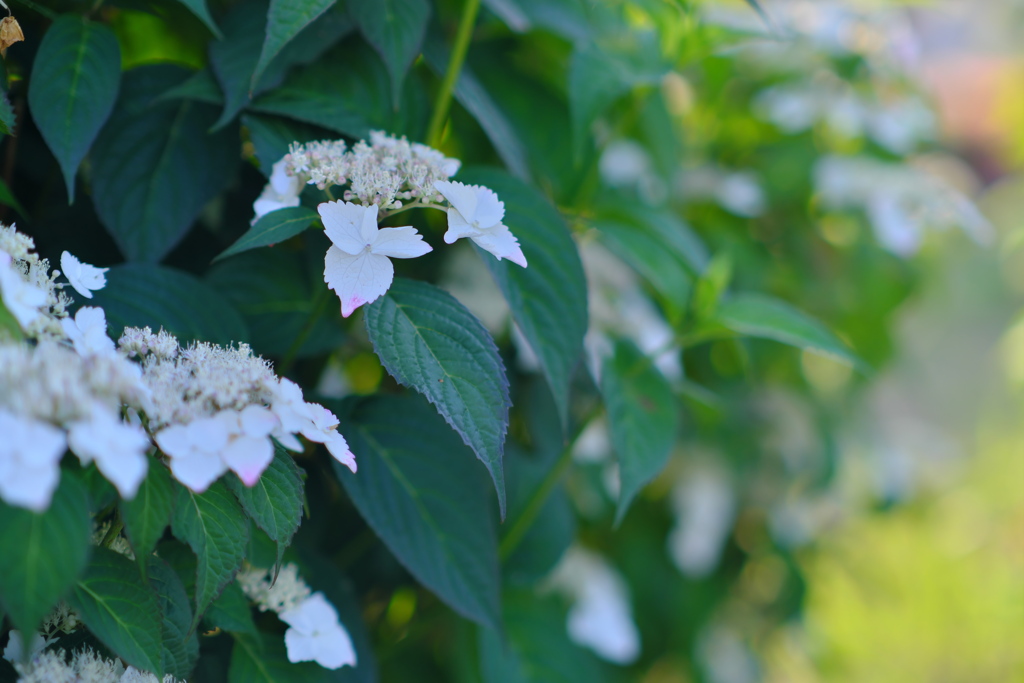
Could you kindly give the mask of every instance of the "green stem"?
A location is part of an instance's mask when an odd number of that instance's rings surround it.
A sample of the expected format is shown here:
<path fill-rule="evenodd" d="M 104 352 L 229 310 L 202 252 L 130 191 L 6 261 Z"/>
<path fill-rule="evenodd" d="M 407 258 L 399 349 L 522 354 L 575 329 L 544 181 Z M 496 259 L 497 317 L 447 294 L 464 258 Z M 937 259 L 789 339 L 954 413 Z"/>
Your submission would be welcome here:
<path fill-rule="evenodd" d="M 443 206 L 426 202 L 414 202 L 410 204 L 404 205 L 400 208 L 381 212 L 379 218 L 380 222 L 384 219 L 411 209 L 420 208 L 431 208 L 443 211 L 447 211 L 447 208 Z"/>
<path fill-rule="evenodd" d="M 572 452 L 575 444 L 586 427 L 600 411 L 599 404 L 580 424 L 556 462 L 532 494 L 523 511 L 510 527 L 508 532 L 502 539 L 499 546 L 499 558 L 504 562 L 513 553 L 534 523 L 551 493 L 561 480 L 572 461 Z"/>
<path fill-rule="evenodd" d="M 119 514 L 111 523 L 111 524 L 101 543 L 103 547 L 109 548 L 120 533 L 124 524 Z"/>
<path fill-rule="evenodd" d="M 58 17 L 57 13 L 43 6 L 37 4 L 31 0 L 14 0 L 24 6 L 37 12 L 48 19 L 54 20 Z"/>
<path fill-rule="evenodd" d="M 325 187 L 324 190 L 323 190 L 329 201 L 333 201 L 336 199 L 335 198 L 329 187 Z"/>
<path fill-rule="evenodd" d="M 278 370 L 278 375 L 285 376 L 290 372 L 299 351 L 311 334 L 319 316 L 330 297 L 330 290 L 323 286 L 318 291 L 311 307 L 310 312 L 304 325 L 286 353 Z"/>
<path fill-rule="evenodd" d="M 446 121 L 453 91 L 464 62 L 480 5 L 480 0 L 466 0 L 460 21 L 456 38 L 445 75 L 440 88 L 428 130 L 427 144 L 433 147 L 438 147 L 440 143 L 444 125 Z"/>

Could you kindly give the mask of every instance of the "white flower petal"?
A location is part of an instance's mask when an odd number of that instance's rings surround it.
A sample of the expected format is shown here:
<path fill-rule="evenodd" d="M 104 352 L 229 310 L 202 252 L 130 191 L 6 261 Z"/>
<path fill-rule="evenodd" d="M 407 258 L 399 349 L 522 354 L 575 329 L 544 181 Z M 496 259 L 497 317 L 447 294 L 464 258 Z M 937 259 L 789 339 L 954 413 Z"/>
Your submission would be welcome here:
<path fill-rule="evenodd" d="M 265 437 L 269 435 L 280 426 L 280 421 L 271 410 L 259 405 L 249 405 L 241 411 L 238 418 L 241 430 L 246 436 L 255 437 Z"/>
<path fill-rule="evenodd" d="M 334 623 L 338 622 L 338 612 L 320 591 L 312 594 L 297 607 L 280 613 L 281 620 L 305 634 L 311 634 Z"/>
<path fill-rule="evenodd" d="M 335 430 L 332 430 L 323 441 L 324 444 L 333 457 L 339 462 L 347 467 L 354 473 L 357 471 L 357 464 L 355 458 L 343 436 Z"/>
<path fill-rule="evenodd" d="M 355 666 L 357 661 L 355 650 L 350 636 L 339 622 L 332 628 L 320 632 L 311 638 L 312 642 L 313 658 L 322 667 L 334 670 L 346 665 Z"/>
<path fill-rule="evenodd" d="M 357 256 L 352 256 L 333 246 L 327 252 L 325 259 L 325 282 L 340 297 L 342 316 L 348 317 L 361 305 L 372 302 L 385 293 L 392 283 L 394 275 L 393 267 L 387 257 L 366 252 Z"/>
<path fill-rule="evenodd" d="M 221 458 L 197 451 L 193 451 L 182 457 L 172 458 L 169 463 L 171 472 L 178 481 L 195 493 L 202 493 L 228 469 L 226 465 Z"/>
<path fill-rule="evenodd" d="M 373 243 L 376 236 L 377 206 L 367 207 L 338 200 L 337 201 L 321 203 L 318 208 L 326 233 L 336 248 L 350 255 L 357 255 Z"/>
<path fill-rule="evenodd" d="M 372 253 L 393 258 L 416 258 L 433 250 L 423 239 L 414 227 L 407 227 L 387 228 L 380 228 L 371 248 Z"/>
<path fill-rule="evenodd" d="M 224 449 L 221 453 L 222 460 L 231 470 L 235 472 L 246 486 L 251 487 L 257 482 L 262 474 L 273 459 L 274 455 L 273 445 L 269 438 L 244 436 L 233 439 Z"/>
<path fill-rule="evenodd" d="M 18 321 L 20 325 L 24 328 L 31 324 L 41 313 L 39 309 L 47 304 L 47 295 L 43 290 L 28 283 L 22 277 L 11 265 L 11 257 L 5 252 L 0 252 L 0 257 L 5 257 L 0 260 L 0 297 L 8 310 Z"/>
<path fill-rule="evenodd" d="M 77 353 L 82 357 L 115 355 L 116 349 L 114 342 L 107 334 L 107 324 L 103 309 L 96 307 L 81 307 L 73 319 L 65 318 L 60 321 L 65 333 L 72 342 Z"/>
<path fill-rule="evenodd" d="M 106 281 L 104 273 L 108 271 L 108 268 L 99 268 L 83 262 L 65 250 L 61 256 L 61 269 L 71 285 L 78 293 L 87 298 L 92 298 L 92 291 L 99 290 L 105 287 Z"/>
<path fill-rule="evenodd" d="M 463 215 L 454 207 L 450 207 L 447 212 L 448 220 L 448 229 L 444 236 L 444 241 L 448 244 L 452 244 L 461 238 L 468 237 L 479 234 L 479 230 L 468 223 Z"/>
<path fill-rule="evenodd" d="M 524 268 L 528 265 L 517 240 L 508 228 L 500 222 L 497 226 L 470 236 L 473 241 L 482 248 L 490 252 L 499 259 L 507 259 Z"/>
<path fill-rule="evenodd" d="M 89 419 L 72 423 L 68 435 L 68 445 L 84 464 L 95 460 L 100 471 L 117 489 L 123 498 L 130 499 L 134 497 L 149 467 L 145 454 L 151 444 L 145 432 L 139 427 L 122 422 L 118 417 L 102 406 L 95 406 Z"/>
<path fill-rule="evenodd" d="M 265 215 L 284 208 L 294 207 L 300 205 L 300 198 L 297 196 L 283 196 L 275 195 L 262 196 L 254 201 L 253 208 L 255 216 L 251 223 L 254 224 Z"/>
<path fill-rule="evenodd" d="M 294 628 L 289 628 L 285 633 L 285 642 L 287 650 L 287 655 L 290 662 L 295 663 L 314 660 L 316 656 L 316 650 L 314 646 L 313 640 L 310 636 L 299 631 Z"/>
<path fill-rule="evenodd" d="M 487 229 L 499 223 L 504 216 L 504 205 L 493 191 L 486 187 L 473 185 L 468 186 L 458 182 L 437 181 L 434 186 L 464 218 L 472 226 L 479 229 Z"/>
<path fill-rule="evenodd" d="M 57 464 L 51 465 L 23 465 L 6 473 L 4 478 L 0 482 L 0 497 L 10 505 L 26 508 L 35 512 L 44 512 L 49 506 L 54 492 L 59 482 L 60 470 Z"/>
<path fill-rule="evenodd" d="M 297 198 L 301 194 L 303 187 L 302 178 L 287 174 L 287 162 L 285 157 L 273 164 L 271 175 L 269 179 L 270 185 L 277 194 L 283 196 L 293 196 Z"/>

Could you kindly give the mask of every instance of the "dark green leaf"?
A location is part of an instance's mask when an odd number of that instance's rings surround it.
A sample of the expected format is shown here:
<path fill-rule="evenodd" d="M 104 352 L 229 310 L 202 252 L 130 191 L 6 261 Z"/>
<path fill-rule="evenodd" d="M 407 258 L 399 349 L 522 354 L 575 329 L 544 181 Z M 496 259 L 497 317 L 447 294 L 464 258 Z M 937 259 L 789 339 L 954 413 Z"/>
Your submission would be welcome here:
<path fill-rule="evenodd" d="M 162 679 L 163 666 L 162 629 L 163 619 L 155 592 L 141 580 L 137 569 L 129 559 L 115 552 L 102 547 L 93 549 L 93 555 L 85 574 L 75 585 L 69 600 L 90 632 L 117 655 L 138 669 L 154 672 Z"/>
<path fill-rule="evenodd" d="M 210 606 L 203 619 L 211 626 L 233 633 L 243 633 L 255 636 L 257 631 L 252 615 L 251 605 L 239 585 L 235 581 L 226 585 L 223 591 Z"/>
<path fill-rule="evenodd" d="M 252 487 L 247 487 L 235 476 L 227 477 L 226 482 L 254 523 L 277 543 L 277 564 L 301 523 L 303 508 L 303 482 L 298 468 L 292 455 L 280 445 L 275 445 L 275 458 Z"/>
<path fill-rule="evenodd" d="M 14 110 L 10 103 L 5 83 L 0 83 L 0 134 L 9 135 L 13 135 L 16 125 L 16 118 Z M 6 79 L 0 79 L 1 82 Z"/>
<path fill-rule="evenodd" d="M 401 384 L 412 387 L 424 395 L 470 447 L 487 468 L 494 482 L 502 518 L 505 514 L 505 492 L 502 456 L 510 403 L 505 369 L 490 334 L 474 316 L 451 295 L 424 282 L 396 278 L 388 293 L 366 308 L 365 318 L 370 339 L 383 365 Z"/>
<path fill-rule="evenodd" d="M 358 403 L 348 416 L 340 407 L 341 429 L 359 463 L 358 475 L 335 463 L 335 471 L 364 519 L 404 566 L 422 583 L 460 614 L 479 623 L 495 627 L 499 619 L 498 593 L 499 589 L 497 549 L 494 526 L 486 510 L 487 498 L 480 471 L 470 462 L 469 453 L 456 436 L 419 396 L 379 396 Z"/>
<path fill-rule="evenodd" d="M 169 101 L 179 99 L 188 99 L 220 106 L 224 104 L 224 95 L 216 79 L 209 68 L 205 68 L 196 72 L 179 84 L 172 87 L 159 96 L 158 101 Z"/>
<path fill-rule="evenodd" d="M 283 638 L 279 636 L 260 633 L 258 639 L 245 635 L 236 635 L 229 668 L 228 683 L 320 683 L 335 680 L 338 676 L 338 672 L 325 669 L 314 662 L 306 662 L 295 664 L 289 662 Z"/>
<path fill-rule="evenodd" d="M 208 606 L 234 577 L 244 558 L 249 536 L 249 525 L 240 505 L 222 483 L 216 482 L 203 494 L 196 494 L 183 487 L 179 487 L 172 523 L 172 530 L 175 536 L 190 546 L 197 557 L 196 588 L 195 593 L 196 607 L 194 622 L 202 616 Z"/>
<path fill-rule="evenodd" d="M 0 205 L 4 205 L 13 208 L 24 217 L 29 216 L 15 196 L 5 181 L 0 178 Z"/>
<path fill-rule="evenodd" d="M 63 597 L 85 566 L 91 545 L 90 507 L 85 488 L 71 472 L 62 472 L 61 480 L 48 509 L 40 514 L 0 502 L 0 548 L 8 549 L 0 553 L 0 603 L 17 628 L 24 633 L 35 631 L 57 601 Z"/>
<path fill-rule="evenodd" d="M 287 118 L 249 113 L 244 113 L 241 120 L 244 127 L 248 130 L 249 138 L 255 149 L 255 153 L 260 169 L 267 178 L 272 174 L 272 165 L 288 154 L 290 143 L 295 142 L 303 143 L 331 137 L 331 133 L 321 128 Z"/>
<path fill-rule="evenodd" d="M 255 88 L 263 73 L 281 50 L 307 26 L 334 5 L 337 0 L 271 0 L 266 17 L 266 28 L 265 35 L 256 65 L 252 74 L 250 87 Z"/>
<path fill-rule="evenodd" d="M 349 10 L 367 41 L 374 47 L 384 60 L 391 78 L 392 100 L 398 102 L 403 80 L 410 65 L 420 51 L 430 14 L 430 4 L 425 0 L 379 0 L 375 2 L 354 2 L 349 5 Z"/>
<path fill-rule="evenodd" d="M 863 369 L 865 365 L 840 339 L 819 322 L 785 302 L 766 295 L 749 293 L 734 295 L 719 304 L 716 315 L 716 322 L 738 334 L 769 339 L 837 358 Z"/>
<path fill-rule="evenodd" d="M 119 504 L 126 534 L 137 558 L 145 558 L 151 554 L 170 522 L 175 494 L 174 485 L 167 467 L 155 458 L 149 457 L 149 469 L 133 501 L 123 500 Z"/>
<path fill-rule="evenodd" d="M 732 278 L 732 262 L 728 254 L 720 253 L 711 261 L 701 274 L 696 284 L 691 305 L 693 317 L 698 321 L 702 321 L 714 316 L 720 299 L 727 289 Z"/>
<path fill-rule="evenodd" d="M 102 23 L 85 21 L 76 15 L 62 15 L 52 24 L 40 43 L 33 67 L 28 92 L 29 105 L 35 122 L 48 146 L 58 160 L 65 180 L 70 204 L 74 199 L 75 175 L 80 164 L 112 110 L 116 101 L 121 73 L 120 49 L 114 33 Z"/>
<path fill-rule="evenodd" d="M 214 259 L 215 262 L 230 256 L 255 248 L 272 245 L 286 240 L 302 232 L 315 223 L 319 221 L 319 216 L 316 212 L 301 206 L 280 209 L 264 215 L 239 239 Z"/>
<path fill-rule="evenodd" d="M 196 17 L 202 21 L 216 38 L 221 39 L 222 35 L 219 29 L 210 14 L 207 5 L 206 0 L 179 0 L 179 2 L 190 10 Z"/>
<path fill-rule="evenodd" d="M 114 113 L 93 147 L 93 197 L 97 213 L 127 259 L 133 261 L 158 262 L 177 244 L 191 226 L 205 204 L 219 193 L 230 180 L 240 152 L 237 131 L 228 128 L 215 134 L 206 133 L 218 116 L 215 108 L 192 100 L 156 101 L 157 97 L 182 81 L 186 71 L 166 65 L 138 67 L 126 73 L 120 97 Z"/>
<path fill-rule="evenodd" d="M 194 667 L 199 654 L 199 646 L 197 632 L 191 629 L 192 615 L 189 597 L 179 576 L 167 563 L 155 556 L 149 555 L 146 559 L 147 574 L 150 585 L 156 594 L 163 619 L 162 624 L 162 659 L 164 671 L 178 679 L 186 679 Z"/>
<path fill-rule="evenodd" d="M 495 191 L 504 203 L 506 211 L 504 222 L 518 238 L 529 266 L 525 269 L 504 260 L 499 261 L 481 252 L 511 308 L 515 321 L 537 355 L 552 392 L 563 426 L 567 418 L 570 379 L 583 349 L 583 340 L 587 327 L 587 295 L 586 282 L 576 245 L 557 210 L 535 189 L 499 171 L 472 169 L 459 175 L 462 182 L 481 184 Z"/>
<path fill-rule="evenodd" d="M 255 352 L 265 356 L 285 356 L 298 343 L 295 358 L 301 358 L 323 354 L 339 347 L 343 340 L 340 312 L 338 306 L 317 298 L 315 293 L 323 287 L 323 257 L 327 247 L 318 248 L 316 240 L 308 239 L 309 244 L 305 252 L 283 248 L 256 250 L 247 252 L 215 265 L 207 275 L 206 282 L 229 300 L 242 313 L 250 333 L 250 341 Z M 318 237 L 327 242 L 322 232 Z"/>
<path fill-rule="evenodd" d="M 276 114 L 319 126 L 356 138 L 367 138 L 370 129 L 389 129 L 392 116 L 387 73 L 378 56 L 365 44 L 352 44 L 347 41 L 313 64 L 299 69 L 280 87 L 258 98 L 249 108 L 253 111 Z"/>
<path fill-rule="evenodd" d="M 504 642 L 497 631 L 478 628 L 478 639 L 481 673 L 484 683 L 597 683 L 604 680 L 596 658 L 570 641 L 566 633 L 566 615 L 554 601 L 540 599 L 531 591 L 508 593 L 503 601 L 507 641 Z"/>
<path fill-rule="evenodd" d="M 650 360 L 629 340 L 618 340 L 615 346 L 614 355 L 606 359 L 602 369 L 601 390 L 606 406 L 612 443 L 618 458 L 621 485 L 615 523 L 621 522 L 633 499 L 640 489 L 664 468 L 676 436 L 678 411 L 671 386 Z"/>
<path fill-rule="evenodd" d="M 139 264 L 125 264 L 111 268 L 107 275 L 107 287 L 95 293 L 93 301 L 106 311 L 110 335 L 117 338 L 125 326 L 148 326 L 155 330 L 163 327 L 178 336 L 182 342 L 195 339 L 225 344 L 248 340 L 248 331 L 242 317 L 222 295 L 190 274 L 165 267 Z"/>

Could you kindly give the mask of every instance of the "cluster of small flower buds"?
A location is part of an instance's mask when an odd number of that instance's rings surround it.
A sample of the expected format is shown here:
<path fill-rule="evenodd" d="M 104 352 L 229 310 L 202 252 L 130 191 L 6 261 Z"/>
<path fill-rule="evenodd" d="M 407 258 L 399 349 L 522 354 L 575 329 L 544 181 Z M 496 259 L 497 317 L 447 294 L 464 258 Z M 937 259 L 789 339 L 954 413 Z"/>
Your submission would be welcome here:
<path fill-rule="evenodd" d="M 18 675 L 17 683 L 180 683 L 171 674 L 165 675 L 162 682 L 152 673 L 141 671 L 130 666 L 126 669 L 120 660 L 106 658 L 86 646 L 69 655 L 62 649 L 46 650 L 50 643 L 37 640 L 26 658 L 20 636 L 17 631 L 12 631 L 10 640 L 3 657 L 11 662 Z"/>
<path fill-rule="evenodd" d="M 275 580 L 268 570 L 249 566 L 240 571 L 236 578 L 244 593 L 262 611 L 274 611 L 289 627 L 284 635 L 288 658 L 290 662 L 315 661 L 326 669 L 337 669 L 345 665 L 356 666 L 357 658 L 351 638 L 341 622 L 336 609 L 320 592 L 313 593 L 299 575 L 297 565 L 289 563 L 282 566 Z"/>
<path fill-rule="evenodd" d="M 40 258 L 34 251 L 34 241 L 26 235 L 17 231 L 15 226 L 0 225 L 0 297 L 4 306 L 18 324 L 25 336 L 34 339 L 54 338 L 63 339 L 64 335 L 60 322 L 67 314 L 66 309 L 72 300 L 60 290 L 64 286 L 56 281 L 61 272 L 50 269 L 48 260 Z M 65 252 L 66 256 L 78 261 Z"/>

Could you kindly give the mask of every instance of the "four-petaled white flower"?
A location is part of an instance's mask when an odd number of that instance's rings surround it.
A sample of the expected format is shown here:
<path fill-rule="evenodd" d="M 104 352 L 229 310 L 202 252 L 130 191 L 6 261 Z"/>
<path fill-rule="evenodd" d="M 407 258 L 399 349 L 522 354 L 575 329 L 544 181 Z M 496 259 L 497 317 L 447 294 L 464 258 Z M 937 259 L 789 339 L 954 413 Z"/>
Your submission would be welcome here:
<path fill-rule="evenodd" d="M 97 403 L 92 409 L 90 418 L 71 423 L 67 437 L 69 447 L 79 458 L 83 465 L 95 460 L 99 470 L 117 489 L 124 499 L 133 499 L 149 468 L 145 453 L 150 446 L 150 439 L 142 428 L 123 421 L 109 409 Z"/>
<path fill-rule="evenodd" d="M 162 451 L 170 457 L 170 468 L 176 479 L 196 493 L 202 493 L 229 468 L 248 486 L 254 485 L 273 458 L 274 452 L 269 435 L 277 430 L 280 422 L 270 410 L 261 406 L 249 405 L 241 411 L 225 410 L 210 417 L 199 418 L 185 425 L 172 425 L 156 433 L 155 440 Z"/>
<path fill-rule="evenodd" d="M 41 289 L 27 282 L 12 266 L 12 257 L 4 251 L 0 251 L 0 297 L 8 311 L 13 315 L 21 326 L 25 328 L 33 322 L 41 313 L 40 308 L 47 304 L 47 294 Z"/>
<path fill-rule="evenodd" d="M 324 280 L 340 297 L 342 315 L 347 318 L 359 306 L 374 301 L 385 293 L 393 281 L 394 270 L 389 258 L 412 258 L 424 255 L 432 250 L 413 227 L 377 228 L 378 207 L 374 205 L 368 207 L 340 201 L 321 203 L 318 207 L 327 235 L 333 244 L 326 253 Z"/>
<path fill-rule="evenodd" d="M 77 312 L 74 319 L 65 318 L 60 321 L 65 333 L 72 342 L 76 351 L 80 356 L 85 357 L 102 355 L 111 356 L 116 354 L 116 348 L 114 342 L 107 334 L 107 323 L 103 309 L 96 307 L 82 307 Z"/>
<path fill-rule="evenodd" d="M 295 383 L 285 378 L 281 378 L 272 398 L 271 410 L 280 421 L 280 428 L 271 435 L 285 447 L 293 451 L 302 451 L 302 445 L 294 435 L 300 434 L 310 441 L 324 444 L 333 457 L 354 472 L 358 471 L 355 458 L 351 452 L 345 439 L 337 430 L 339 422 L 336 416 L 329 410 L 318 404 L 305 402 L 300 387 Z"/>
<path fill-rule="evenodd" d="M 81 261 L 66 250 L 61 254 L 61 269 L 71 285 L 78 293 L 87 298 L 92 298 L 92 291 L 103 289 L 106 284 L 105 274 L 110 269 L 96 267 Z"/>
<path fill-rule="evenodd" d="M 66 449 L 66 438 L 63 431 L 49 424 L 0 409 L 0 497 L 9 504 L 40 512 L 48 508 L 60 476 L 59 462 Z"/>
<path fill-rule="evenodd" d="M 295 608 L 280 613 L 279 617 L 291 627 L 284 633 L 289 662 L 315 661 L 323 667 L 330 669 L 337 669 L 345 665 L 356 666 L 357 659 L 353 644 L 349 635 L 340 622 L 337 612 L 321 593 L 316 592 Z"/>
<path fill-rule="evenodd" d="M 523 267 L 527 267 L 527 262 L 518 242 L 507 226 L 502 223 L 505 211 L 504 205 L 493 191 L 485 187 L 469 185 L 457 182 L 437 181 L 433 186 L 452 204 L 448 211 L 448 229 L 444 236 L 444 241 L 450 245 L 460 238 L 467 237 L 499 259 L 507 259 Z"/>
<path fill-rule="evenodd" d="M 19 630 L 14 629 L 9 632 L 9 639 L 7 644 L 4 649 L 2 657 L 12 664 L 30 660 L 51 644 L 56 642 L 57 638 L 46 638 L 38 632 L 33 633 L 26 652 L 24 638 Z"/>
<path fill-rule="evenodd" d="M 287 174 L 287 160 L 283 158 L 273 165 L 269 182 L 265 187 L 259 198 L 253 203 L 254 217 L 251 224 L 256 223 L 262 216 L 279 209 L 298 206 L 303 186 L 302 178 Z"/>

